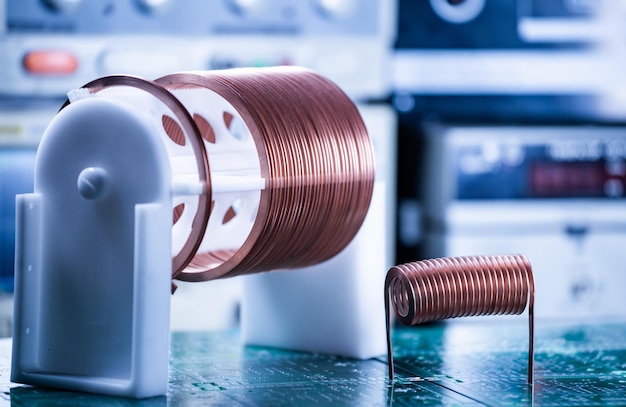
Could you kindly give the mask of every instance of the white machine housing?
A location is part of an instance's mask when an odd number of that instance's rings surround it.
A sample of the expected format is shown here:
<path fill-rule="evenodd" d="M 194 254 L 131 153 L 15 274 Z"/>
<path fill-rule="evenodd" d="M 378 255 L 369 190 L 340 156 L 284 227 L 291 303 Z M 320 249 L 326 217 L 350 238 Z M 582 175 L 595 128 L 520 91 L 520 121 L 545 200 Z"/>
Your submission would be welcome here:
<path fill-rule="evenodd" d="M 626 284 L 626 275 L 622 266 L 626 261 L 626 203 L 623 198 L 626 181 L 626 130 L 620 127 L 452 126 L 437 125 L 428 128 L 427 157 L 424 173 L 425 192 L 424 209 L 425 234 L 424 257 L 433 257 L 487 254 L 523 253 L 531 261 L 536 283 L 536 302 L 535 313 L 538 318 L 608 318 L 624 316 L 623 288 Z"/>

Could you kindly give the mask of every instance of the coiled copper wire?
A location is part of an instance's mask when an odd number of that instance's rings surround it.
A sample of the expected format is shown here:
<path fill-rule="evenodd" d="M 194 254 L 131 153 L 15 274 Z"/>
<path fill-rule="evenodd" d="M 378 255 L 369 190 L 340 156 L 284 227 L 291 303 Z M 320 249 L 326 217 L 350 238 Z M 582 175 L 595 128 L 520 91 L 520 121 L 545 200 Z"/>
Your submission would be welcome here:
<path fill-rule="evenodd" d="M 197 253 L 185 269 L 176 274 L 176 278 L 189 281 L 200 281 L 268 270 L 301 267 L 318 263 L 337 254 L 352 240 L 364 220 L 372 194 L 374 179 L 374 160 L 372 147 L 365 126 L 355 105 L 334 83 L 306 69 L 290 67 L 183 73 L 170 75 L 157 79 L 157 83 L 172 91 L 178 89 L 205 88 L 217 93 L 232 105 L 241 116 L 251 133 L 258 151 L 262 177 L 266 184 L 261 196 L 258 212 L 250 233 L 241 248 L 234 250 L 217 250 Z"/>
<path fill-rule="evenodd" d="M 292 67 L 275 67 L 172 74 L 152 81 L 130 76 L 110 76 L 97 79 L 83 86 L 93 95 L 109 88 L 124 87 L 135 88 L 150 94 L 167 106 L 169 113 L 159 118 L 164 131 L 172 142 L 178 145 L 190 144 L 199 182 L 203 185 L 203 191 L 199 196 L 190 231 L 182 248 L 173 258 L 173 278 L 190 281 L 202 281 L 248 273 L 312 265 L 328 259 L 341 251 L 356 235 L 368 210 L 374 183 L 374 159 L 372 146 L 363 121 L 354 103 L 331 81 L 307 69 Z M 257 150 L 261 176 L 265 180 L 256 217 L 249 234 L 241 247 L 217 249 L 202 252 L 200 248 L 213 208 L 210 162 L 204 142 L 217 143 L 210 122 L 193 111 L 193 106 L 184 105 L 172 92 L 180 89 L 207 89 L 218 94 L 232 106 L 242 118 L 250 132 Z M 187 207 L 183 203 L 173 209 L 173 224 L 178 221 Z M 233 118 L 231 113 L 223 111 L 224 122 L 228 128 Z M 236 213 L 231 209 L 222 222 L 227 223 Z"/>
<path fill-rule="evenodd" d="M 533 384 L 534 358 L 534 281 L 531 266 L 527 258 L 521 255 L 502 255 L 500 256 L 480 256 L 441 258 L 419 261 L 393 267 L 388 271 L 385 283 L 385 301 L 389 375 L 392 380 L 394 376 L 394 368 L 392 352 L 390 307 L 393 305 L 397 319 L 404 325 L 412 325 L 455 317 L 507 314 L 521 314 L 528 305 L 529 325 L 528 377 L 528 384 Z"/>

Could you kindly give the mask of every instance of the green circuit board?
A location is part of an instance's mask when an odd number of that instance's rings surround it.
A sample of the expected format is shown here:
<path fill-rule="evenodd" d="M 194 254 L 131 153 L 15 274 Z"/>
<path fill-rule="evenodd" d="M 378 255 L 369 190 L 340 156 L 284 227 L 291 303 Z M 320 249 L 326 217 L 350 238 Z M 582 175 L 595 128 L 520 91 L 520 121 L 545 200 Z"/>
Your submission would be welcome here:
<path fill-rule="evenodd" d="M 527 330 L 526 326 L 474 325 L 449 325 L 444 329 L 431 328 L 428 335 L 416 335 L 410 330 L 398 331 L 394 343 L 396 366 L 409 377 L 409 381 L 429 380 L 444 388 L 462 395 L 479 405 L 502 406 L 530 405 L 541 406 L 626 406 L 626 324 L 609 324 L 568 325 L 540 324 L 536 330 L 535 382 L 533 387 L 527 386 L 528 347 Z M 410 397 L 394 397 L 394 405 L 403 405 L 403 401 L 412 402 Z"/>
<path fill-rule="evenodd" d="M 334 405 L 403 406 L 414 405 L 439 406 L 527 406 L 626 406 L 626 323 L 570 325 L 538 324 L 536 332 L 535 383 L 531 388 L 526 382 L 527 367 L 528 333 L 525 323 L 481 323 L 445 323 L 394 330 L 394 355 L 397 376 L 393 382 L 387 380 L 386 357 L 361 361 L 331 356 L 240 345 L 238 332 L 173 333 L 170 360 L 170 382 L 167 396 L 143 400 L 133 400 L 22 386 L 10 390 L 11 404 L 17 406 L 83 406 L 150 406 L 180 405 L 275 406 Z"/>

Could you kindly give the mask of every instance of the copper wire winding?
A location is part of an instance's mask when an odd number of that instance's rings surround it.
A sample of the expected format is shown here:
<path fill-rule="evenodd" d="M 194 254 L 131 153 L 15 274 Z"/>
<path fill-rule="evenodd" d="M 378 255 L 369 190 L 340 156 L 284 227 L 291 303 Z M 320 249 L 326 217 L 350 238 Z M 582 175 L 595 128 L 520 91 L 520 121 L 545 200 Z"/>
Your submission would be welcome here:
<path fill-rule="evenodd" d="M 197 253 L 188 265 L 176 278 L 189 281 L 198 281 L 268 270 L 308 266 L 330 258 L 342 250 L 353 238 L 365 218 L 373 191 L 374 173 L 374 159 L 371 143 L 364 124 L 355 105 L 334 83 L 306 69 L 289 68 L 248 69 L 172 74 L 155 81 L 168 89 L 195 88 L 207 88 L 219 94 L 235 107 L 250 130 L 258 149 L 262 175 L 266 180 L 266 188 L 262 191 L 260 207 L 250 235 L 238 251 L 223 250 Z"/>
<path fill-rule="evenodd" d="M 528 377 L 528 384 L 533 384 L 534 358 L 534 281 L 531 266 L 527 258 L 521 255 L 502 255 L 500 256 L 474 256 L 431 259 L 395 266 L 388 271 L 385 283 L 385 302 L 389 376 L 392 380 L 394 376 L 394 369 L 391 338 L 391 306 L 393 305 L 396 317 L 403 325 L 413 325 L 433 321 L 457 317 L 505 314 L 521 314 L 528 305 L 529 325 Z"/>
<path fill-rule="evenodd" d="M 162 126 L 173 143 L 183 146 L 188 142 L 193 147 L 199 178 L 204 185 L 204 192 L 199 196 L 190 233 L 181 251 L 174 256 L 172 277 L 177 279 L 191 281 L 202 281 L 248 273 L 312 265 L 328 259 L 341 251 L 356 235 L 368 210 L 374 183 L 374 161 L 372 145 L 361 117 L 354 103 L 331 81 L 307 69 L 292 67 L 273 67 L 173 74 L 152 81 L 126 76 L 103 77 L 84 86 L 90 93 L 97 93 L 106 88 L 126 86 L 139 89 L 153 95 L 169 107 L 172 116 L 162 116 Z M 216 142 L 211 124 L 177 99 L 172 91 L 191 88 L 208 89 L 218 94 L 234 107 L 247 126 L 255 143 L 265 187 L 262 191 L 258 211 L 250 233 L 240 248 L 221 248 L 202 252 L 200 248 L 213 206 L 211 191 L 210 161 L 203 141 Z M 186 209 L 185 205 L 175 205 L 172 222 L 176 223 Z M 224 122 L 228 127 L 234 116 L 224 110 Z"/>

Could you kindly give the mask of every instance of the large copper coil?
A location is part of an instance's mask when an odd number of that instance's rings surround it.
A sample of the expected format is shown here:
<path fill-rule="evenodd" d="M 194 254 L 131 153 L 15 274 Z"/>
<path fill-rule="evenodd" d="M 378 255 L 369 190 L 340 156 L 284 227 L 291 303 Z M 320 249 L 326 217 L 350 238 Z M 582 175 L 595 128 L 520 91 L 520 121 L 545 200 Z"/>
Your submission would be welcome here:
<path fill-rule="evenodd" d="M 394 372 L 391 337 L 391 306 L 393 306 L 396 318 L 404 325 L 412 325 L 444 319 L 469 316 L 521 314 L 528 306 L 529 324 L 528 378 L 528 384 L 533 384 L 534 358 L 534 281 L 531 266 L 527 258 L 521 255 L 503 255 L 499 256 L 478 256 L 443 258 L 424 260 L 392 267 L 388 272 L 385 283 L 385 298 L 389 375 L 393 380 Z"/>
<path fill-rule="evenodd" d="M 201 130 L 212 170 L 217 168 L 210 149 L 219 144 L 223 126 L 229 130 L 240 117 L 254 143 L 261 178 L 264 182 L 248 235 L 239 247 L 219 247 L 220 236 L 205 236 L 205 240 L 213 240 L 219 244 L 208 244 L 209 249 L 200 248 L 187 267 L 175 275 L 180 280 L 199 281 L 269 270 L 302 267 L 318 263 L 336 255 L 352 240 L 364 220 L 372 194 L 374 179 L 374 160 L 372 147 L 365 126 L 355 105 L 334 83 L 306 69 L 290 67 L 260 69 L 241 69 L 222 71 L 183 73 L 166 76 L 155 81 L 181 99 Z M 233 204 L 223 213 L 215 213 L 220 206 L 218 194 L 214 192 L 214 210 L 211 216 L 226 224 L 239 215 Z M 206 91 L 218 95 L 226 102 L 223 106 L 211 104 Z M 195 91 L 193 103 L 185 101 L 185 91 Z"/>
<path fill-rule="evenodd" d="M 172 172 L 173 217 L 173 278 L 190 281 L 202 281 L 261 271 L 303 267 L 324 261 L 339 253 L 354 237 L 365 218 L 373 191 L 374 177 L 373 149 L 363 121 L 354 103 L 331 81 L 306 69 L 291 67 L 276 67 L 172 74 L 153 81 L 129 76 L 109 76 L 92 81 L 74 93 L 77 101 L 85 94 L 112 99 L 149 118 L 167 150 Z"/>

